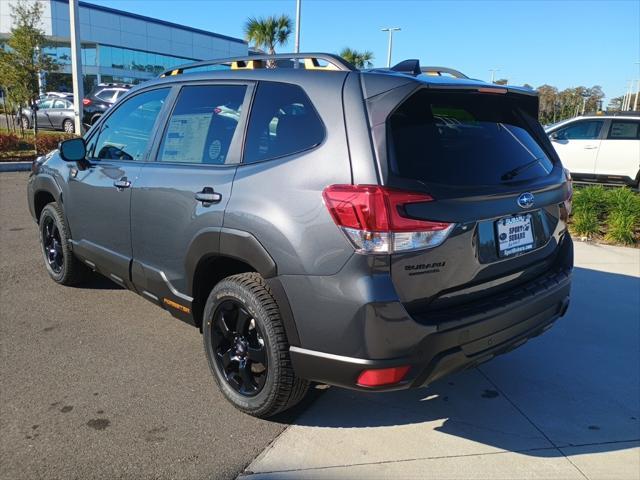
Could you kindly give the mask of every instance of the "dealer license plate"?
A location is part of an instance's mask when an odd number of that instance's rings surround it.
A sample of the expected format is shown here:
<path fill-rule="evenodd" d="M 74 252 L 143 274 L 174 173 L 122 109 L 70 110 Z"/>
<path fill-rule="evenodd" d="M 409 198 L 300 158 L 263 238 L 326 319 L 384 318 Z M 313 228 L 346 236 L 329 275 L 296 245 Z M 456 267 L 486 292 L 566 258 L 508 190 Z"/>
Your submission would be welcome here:
<path fill-rule="evenodd" d="M 496 221 L 496 228 L 499 251 L 499 257 L 505 257 L 510 256 L 533 249 L 534 245 L 531 216 L 530 214 L 501 218 L 503 219 Z"/>

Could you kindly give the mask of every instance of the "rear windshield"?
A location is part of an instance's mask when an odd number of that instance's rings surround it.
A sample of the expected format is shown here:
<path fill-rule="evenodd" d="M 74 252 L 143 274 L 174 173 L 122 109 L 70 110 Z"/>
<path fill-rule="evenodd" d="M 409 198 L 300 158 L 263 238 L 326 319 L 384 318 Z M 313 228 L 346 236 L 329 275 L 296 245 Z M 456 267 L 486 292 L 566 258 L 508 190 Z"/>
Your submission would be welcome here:
<path fill-rule="evenodd" d="M 389 161 L 392 173 L 400 177 L 418 180 L 429 183 L 456 185 L 491 185 L 531 179 L 547 175 L 553 169 L 553 163 L 535 139 L 528 124 L 535 121 L 517 107 L 516 103 L 507 96 L 494 94 L 433 92 L 423 89 L 408 98 L 388 119 L 388 135 Z"/>

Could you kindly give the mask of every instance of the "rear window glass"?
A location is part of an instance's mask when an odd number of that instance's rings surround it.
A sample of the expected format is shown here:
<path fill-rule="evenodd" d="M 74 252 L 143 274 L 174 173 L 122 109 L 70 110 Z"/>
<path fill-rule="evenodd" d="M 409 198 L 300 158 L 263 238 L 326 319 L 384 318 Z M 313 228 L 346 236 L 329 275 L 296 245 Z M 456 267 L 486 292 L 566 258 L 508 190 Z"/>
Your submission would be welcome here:
<path fill-rule="evenodd" d="M 253 163 L 292 154 L 306 150 L 320 144 L 324 136 L 324 128 L 309 98 L 301 88 L 295 85 L 271 82 L 264 82 L 259 84 L 253 106 L 248 129 L 244 158 L 244 163 Z"/>
<path fill-rule="evenodd" d="M 422 90 L 409 97 L 388 119 L 389 161 L 392 173 L 400 177 L 414 179 L 430 183 L 457 185 L 489 185 L 531 179 L 547 175 L 553 169 L 553 163 L 531 134 L 529 125 L 535 121 L 519 110 L 513 101 L 506 96 L 491 94 L 432 92 Z"/>

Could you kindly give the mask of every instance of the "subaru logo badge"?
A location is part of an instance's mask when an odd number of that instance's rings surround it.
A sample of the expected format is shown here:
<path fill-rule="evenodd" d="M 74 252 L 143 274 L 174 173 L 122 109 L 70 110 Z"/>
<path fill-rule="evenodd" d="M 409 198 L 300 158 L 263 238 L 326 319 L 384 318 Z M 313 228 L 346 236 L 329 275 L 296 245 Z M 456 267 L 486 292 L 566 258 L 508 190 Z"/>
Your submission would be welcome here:
<path fill-rule="evenodd" d="M 524 209 L 530 208 L 533 207 L 534 203 L 534 195 L 529 192 L 525 192 L 527 193 L 523 193 L 518 197 L 517 202 L 520 207 Z"/>

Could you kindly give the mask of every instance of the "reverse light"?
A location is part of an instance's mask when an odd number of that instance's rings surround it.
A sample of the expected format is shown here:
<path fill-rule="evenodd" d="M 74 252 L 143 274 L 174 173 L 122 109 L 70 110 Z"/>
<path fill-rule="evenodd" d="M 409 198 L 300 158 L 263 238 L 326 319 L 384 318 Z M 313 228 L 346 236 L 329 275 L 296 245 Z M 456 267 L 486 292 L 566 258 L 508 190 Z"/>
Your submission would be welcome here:
<path fill-rule="evenodd" d="M 91 100 L 87 98 L 83 98 L 82 102 L 84 106 L 88 106 L 92 104 L 92 102 Z"/>
<path fill-rule="evenodd" d="M 323 191 L 325 204 L 335 222 L 343 231 L 358 253 L 369 254 L 386 254 L 432 248 L 441 244 L 447 237 L 455 224 L 409 218 L 404 211 L 404 207 L 409 204 L 434 201 L 430 195 L 393 189 L 375 185 L 331 185 Z"/>
<path fill-rule="evenodd" d="M 364 370 L 359 376 L 356 384 L 360 386 L 373 387 L 399 383 L 407 374 L 410 368 L 409 366 L 399 366 L 401 367 L 396 367 L 381 369 L 374 369 Z"/>

